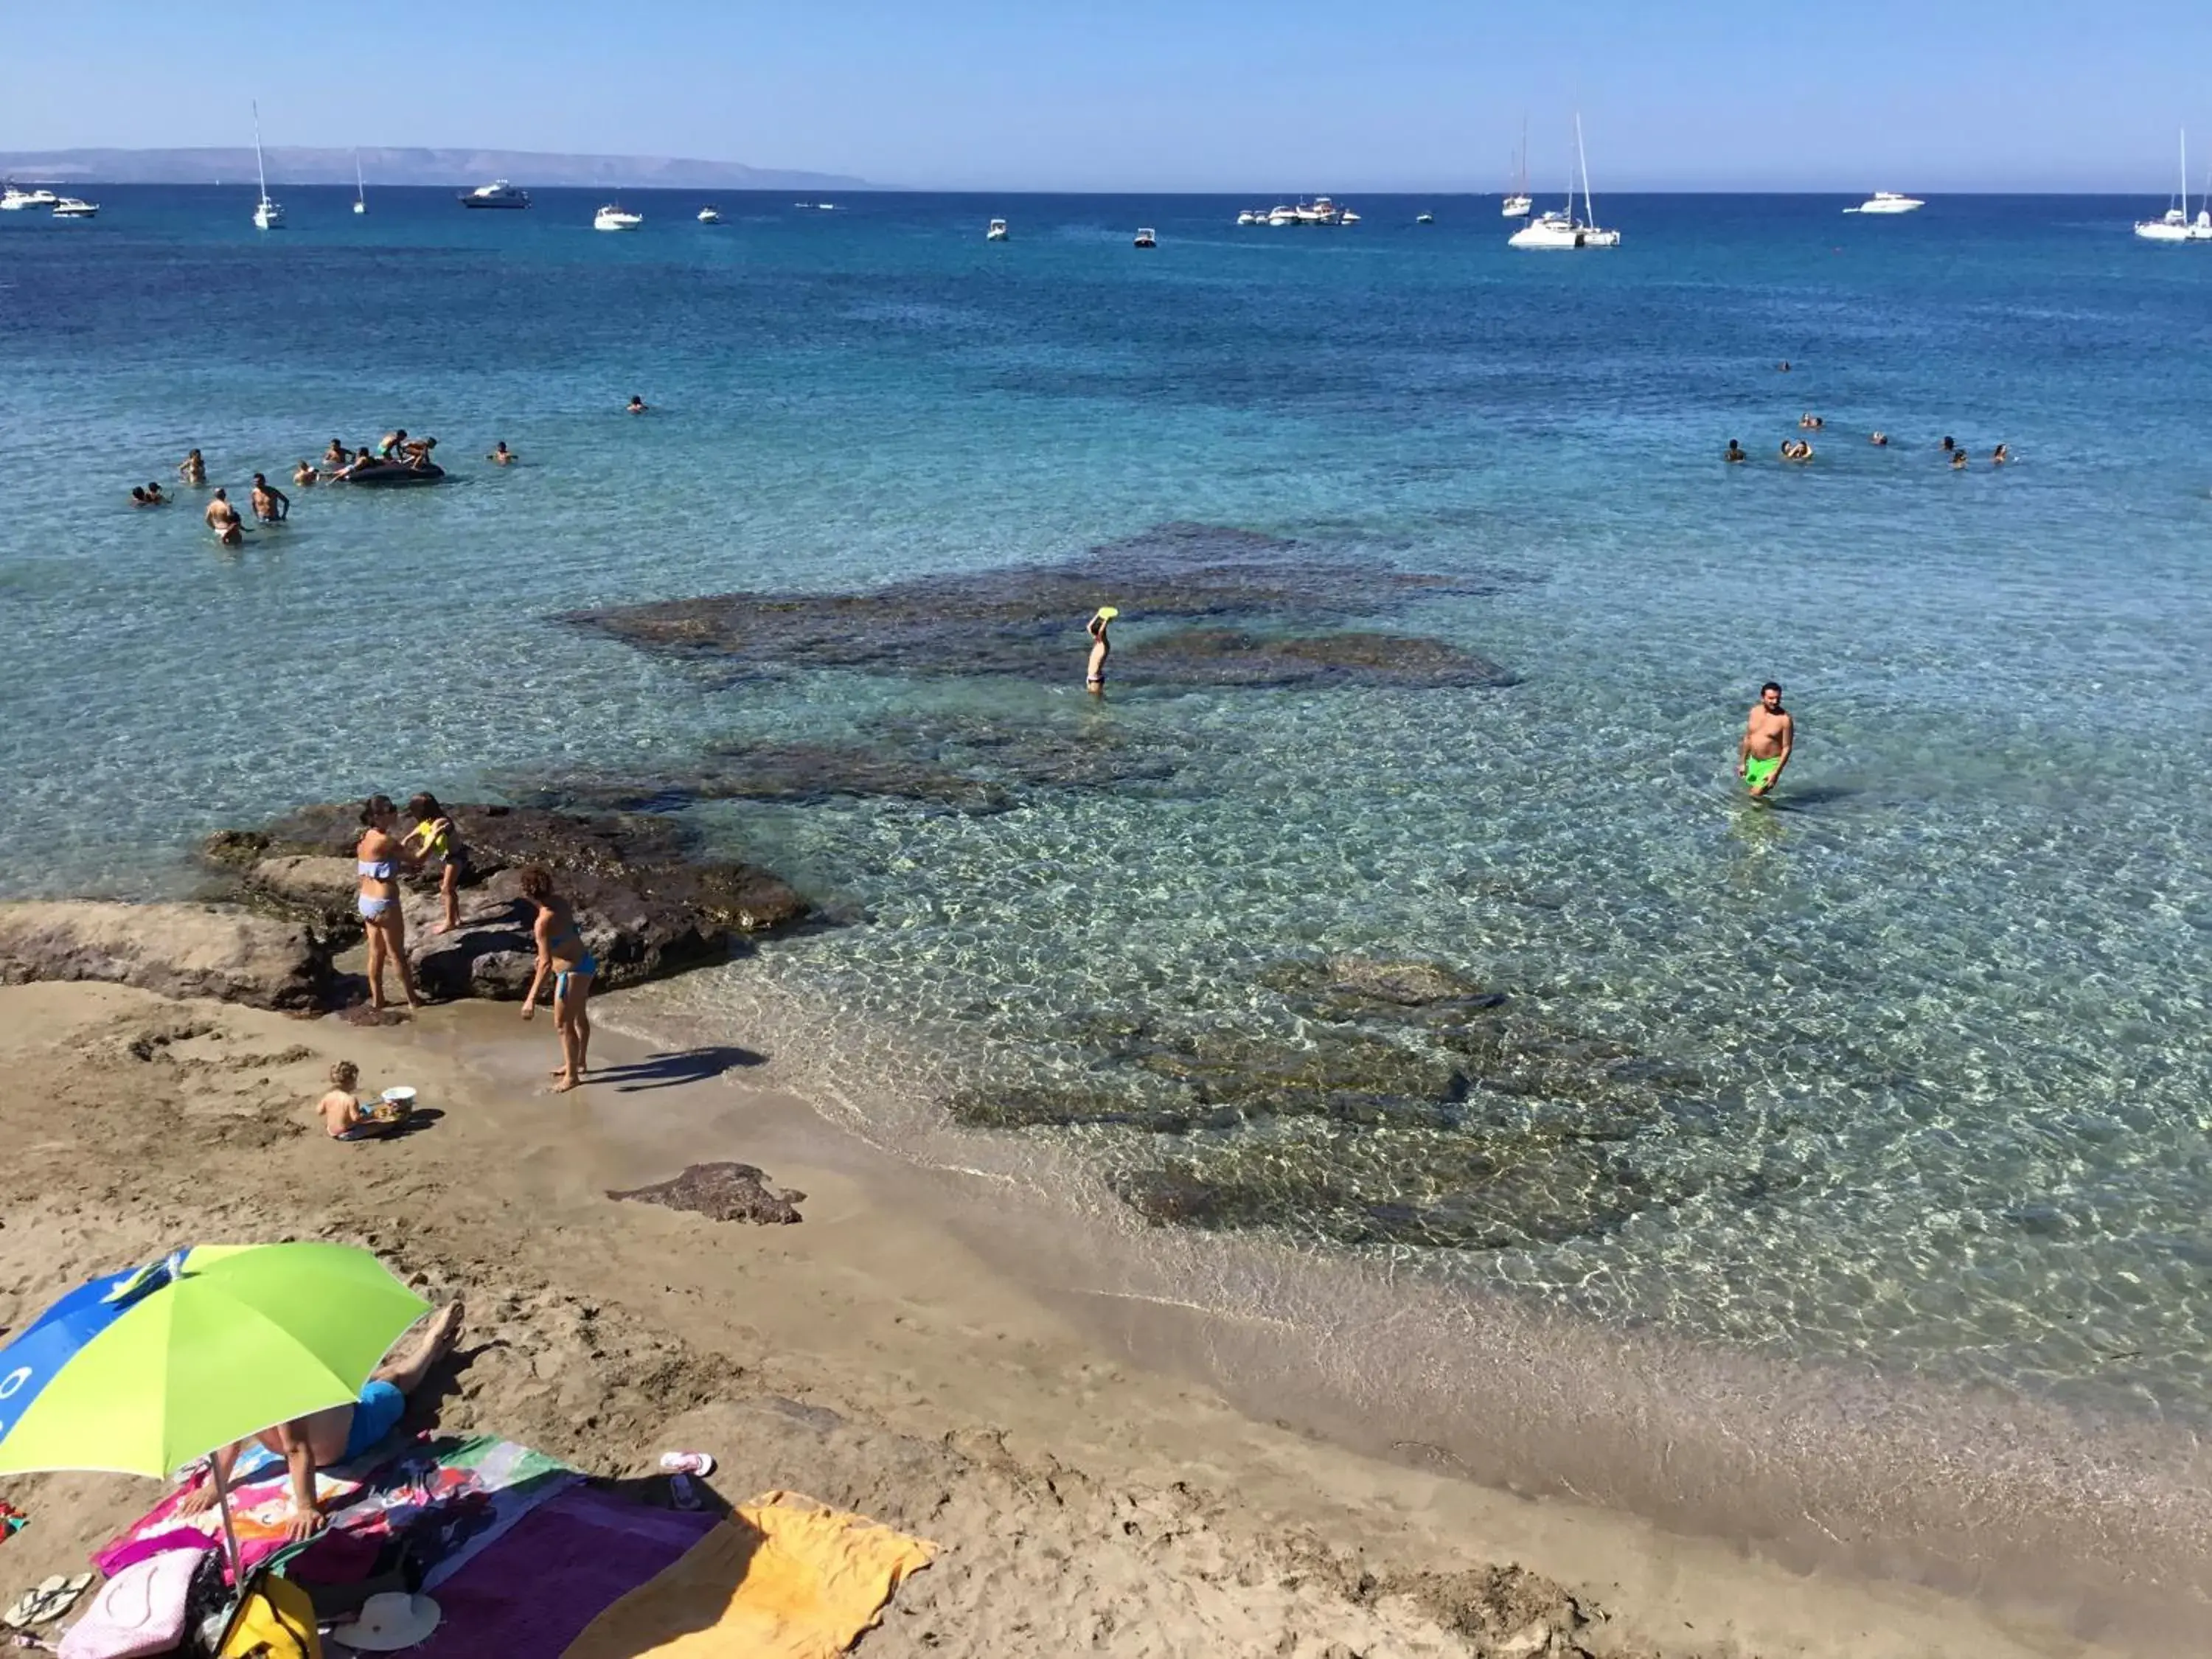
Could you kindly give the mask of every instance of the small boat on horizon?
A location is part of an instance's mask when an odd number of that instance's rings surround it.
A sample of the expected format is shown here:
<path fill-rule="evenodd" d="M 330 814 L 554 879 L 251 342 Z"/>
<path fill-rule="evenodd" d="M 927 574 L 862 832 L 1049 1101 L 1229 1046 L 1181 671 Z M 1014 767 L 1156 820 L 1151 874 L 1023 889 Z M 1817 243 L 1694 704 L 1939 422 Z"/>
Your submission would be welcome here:
<path fill-rule="evenodd" d="M 462 192 L 457 198 L 465 209 L 522 210 L 531 206 L 531 198 L 528 191 L 512 185 L 507 179 L 500 179 L 471 191 Z"/>
<path fill-rule="evenodd" d="M 1917 210 L 1925 205 L 1924 201 L 1896 192 L 1878 191 L 1865 202 L 1857 206 L 1843 210 L 1846 214 L 1897 215 Z"/>
<path fill-rule="evenodd" d="M 89 219 L 96 216 L 99 211 L 98 204 L 72 197 L 63 197 L 57 201 L 52 210 L 52 216 L 60 219 Z"/>
<path fill-rule="evenodd" d="M 1533 199 L 1528 191 L 1527 178 L 1527 118 L 1524 115 L 1522 139 L 1516 161 L 1513 186 L 1504 197 L 1501 205 L 1501 216 L 1508 218 L 1527 218 L 1533 209 Z"/>
<path fill-rule="evenodd" d="M 603 205 L 596 211 L 592 226 L 596 231 L 609 232 L 633 231 L 640 228 L 644 222 L 642 215 L 623 209 L 618 203 Z"/>
<path fill-rule="evenodd" d="M 723 222 L 722 216 L 715 206 L 710 204 L 702 207 L 696 216 L 697 222 L 702 224 L 714 225 Z"/>
<path fill-rule="evenodd" d="M 50 208 L 57 206 L 61 199 L 52 191 L 41 188 L 27 191 L 11 183 L 0 189 L 0 210 L 15 211 L 44 207 Z"/>
<path fill-rule="evenodd" d="M 986 240 L 994 242 L 1005 241 L 1009 239 L 1008 222 L 1002 218 L 993 218 L 987 228 Z"/>
<path fill-rule="evenodd" d="M 1417 215 L 1415 222 L 1418 226 L 1434 223 L 1434 216 L 1432 213 L 1425 211 Z"/>
<path fill-rule="evenodd" d="M 1139 249 L 1152 249 L 1157 246 L 1156 233 L 1152 228 L 1139 228 L 1133 240 L 1133 246 Z"/>
<path fill-rule="evenodd" d="M 2193 222 L 2189 215 L 2188 204 L 2185 129 L 2180 134 L 2179 193 L 2160 219 L 2136 222 L 2133 232 L 2140 239 L 2160 242 L 2212 241 L 2212 200 L 2200 199 L 2199 210 Z"/>
<path fill-rule="evenodd" d="M 282 206 L 270 198 L 268 193 L 258 114 L 258 100 L 252 104 L 258 198 L 252 219 L 257 229 L 265 231 L 282 227 L 284 222 L 284 211 Z"/>

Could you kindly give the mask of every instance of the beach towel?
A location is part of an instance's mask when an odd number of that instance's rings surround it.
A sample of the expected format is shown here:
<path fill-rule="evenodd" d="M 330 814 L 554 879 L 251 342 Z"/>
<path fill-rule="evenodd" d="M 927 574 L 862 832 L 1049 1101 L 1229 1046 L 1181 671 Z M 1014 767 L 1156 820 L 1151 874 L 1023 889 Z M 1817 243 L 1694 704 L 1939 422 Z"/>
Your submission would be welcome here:
<path fill-rule="evenodd" d="M 872 1626 L 903 1577 L 929 1564 L 936 1546 L 800 1496 L 777 1492 L 745 1504 L 667 1571 L 608 1607 L 563 1653 L 568 1659 L 832 1659 Z"/>
<path fill-rule="evenodd" d="M 649 1508 L 579 1486 L 537 1510 L 445 1583 L 436 1595 L 443 1617 L 430 1639 L 409 1651 L 411 1659 L 558 1659 L 579 1634 L 612 1603 L 682 1559 L 717 1522 L 712 1515 Z"/>
<path fill-rule="evenodd" d="M 325 1531 L 304 1545 L 290 1545 L 283 1534 L 290 1510 L 289 1477 L 282 1468 L 239 1485 L 232 1492 L 233 1516 L 246 1569 L 273 1563 L 304 1582 L 339 1583 L 365 1575 L 386 1542 L 404 1541 L 425 1572 L 424 1586 L 434 1589 L 534 1510 L 581 1480 L 575 1472 L 544 1455 L 494 1436 L 427 1437 L 373 1462 L 368 1458 L 318 1474 L 316 1488 L 327 1522 Z M 208 1548 L 220 1535 L 221 1520 L 214 1507 L 195 1516 L 178 1514 L 184 1493 L 173 1493 L 93 1559 L 102 1572 L 170 1547 Z"/>

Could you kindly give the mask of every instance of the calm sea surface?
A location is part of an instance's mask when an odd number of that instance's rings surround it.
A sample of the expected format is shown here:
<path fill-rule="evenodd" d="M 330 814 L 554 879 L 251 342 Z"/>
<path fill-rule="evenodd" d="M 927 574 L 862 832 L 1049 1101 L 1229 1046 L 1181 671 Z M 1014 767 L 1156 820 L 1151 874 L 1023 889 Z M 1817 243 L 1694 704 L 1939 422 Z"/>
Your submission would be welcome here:
<path fill-rule="evenodd" d="M 1285 960 L 1346 952 L 1443 960 L 1582 1041 L 1673 1078 L 1580 1172 L 1636 1200 L 1463 1249 L 1376 1243 L 1355 1218 L 1445 1203 L 1466 1123 L 1283 1117 L 1164 1135 L 1111 1124 L 1029 1130 L 1121 1176 L 1170 1164 L 1280 1197 L 1254 1224 L 1319 1249 L 1378 1252 L 1589 1316 L 1743 1349 L 2022 1391 L 2081 1408 L 2212 1425 L 2212 1045 L 2208 1045 L 2212 599 L 2212 248 L 2154 248 L 2127 234 L 2149 200 L 1940 198 L 1907 219 L 1846 217 L 1844 198 L 1600 198 L 1617 252 L 1514 254 L 1490 198 L 1365 198 L 1356 230 L 1237 229 L 1237 199 L 854 196 L 827 212 L 778 197 L 724 197 L 725 226 L 696 225 L 699 196 L 640 192 L 641 233 L 594 234 L 588 195 L 546 191 L 528 214 L 464 214 L 444 191 L 286 190 L 289 228 L 257 236 L 249 190 L 106 189 L 95 222 L 0 215 L 0 893 L 179 891 L 192 837 L 306 799 L 428 787 L 459 798 L 556 773 L 650 769 L 722 738 L 876 738 L 890 721 L 999 722 L 1171 756 L 1168 784 L 1055 793 L 982 817 L 877 801 L 697 810 L 702 823 L 867 920 L 655 993 L 670 1019 L 745 1036 L 862 1103 L 1069 1079 L 1139 1097 L 1151 1082 L 1079 1040 L 1103 1018 L 1252 1034 L 1295 1052 L 1322 1040 L 1266 977 Z M 1520 676 L 1508 690 L 1135 693 L 1085 708 L 1077 617 L 1064 678 L 1038 686 L 841 673 L 728 683 L 548 620 L 576 607 L 748 588 L 864 589 L 906 576 L 1057 561 L 1171 521 L 1263 531 L 1327 557 L 1496 579 L 1389 622 L 1453 640 Z M 439 436 L 452 487 L 388 495 L 296 490 L 293 525 L 222 553 L 186 505 L 134 514 L 125 494 L 198 444 L 228 484 L 397 425 Z M 1747 808 L 1729 775 L 1743 711 L 1766 677 L 1785 683 L 1801 746 L 1775 810 Z M 830 1014 L 836 1044 L 754 1025 L 767 993 Z M 1480 1081 L 1462 1109 L 1485 1133 L 1559 1105 L 1486 1100 Z M 1826 417 L 1809 468 L 1773 459 L 1806 409 Z M 501 472 L 476 459 L 503 438 L 526 464 Z M 1977 459 L 1954 476 L 1936 449 L 1948 433 Z"/>

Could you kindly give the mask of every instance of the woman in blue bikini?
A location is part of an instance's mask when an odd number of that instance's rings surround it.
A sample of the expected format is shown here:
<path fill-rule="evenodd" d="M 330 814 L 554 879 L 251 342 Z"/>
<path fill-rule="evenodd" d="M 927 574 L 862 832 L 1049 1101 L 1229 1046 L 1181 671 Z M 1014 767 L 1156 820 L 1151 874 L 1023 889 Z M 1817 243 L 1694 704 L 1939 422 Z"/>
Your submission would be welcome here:
<path fill-rule="evenodd" d="M 390 799 L 379 793 L 368 799 L 359 815 L 365 828 L 356 848 L 357 908 L 366 931 L 368 946 L 368 974 L 372 1009 L 384 1010 L 384 970 L 387 960 L 396 963 L 407 1003 L 411 1009 L 422 1006 L 408 958 L 398 877 L 404 849 L 392 832 L 398 815 Z"/>
<path fill-rule="evenodd" d="M 584 943 L 569 904 L 556 894 L 550 872 L 541 866 L 528 866 L 520 873 L 520 892 L 538 908 L 534 933 L 538 953 L 536 969 L 526 997 L 521 1018 L 532 1019 L 538 995 L 550 972 L 553 979 L 553 1007 L 564 1064 L 552 1073 L 556 1093 L 575 1088 L 586 1076 L 591 1028 L 586 1003 L 599 965 Z"/>

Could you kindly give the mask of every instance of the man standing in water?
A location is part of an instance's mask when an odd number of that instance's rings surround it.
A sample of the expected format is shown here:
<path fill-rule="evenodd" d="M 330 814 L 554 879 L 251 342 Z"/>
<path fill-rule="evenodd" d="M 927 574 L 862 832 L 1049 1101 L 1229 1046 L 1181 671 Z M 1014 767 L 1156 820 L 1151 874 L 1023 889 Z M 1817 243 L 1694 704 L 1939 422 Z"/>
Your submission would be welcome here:
<path fill-rule="evenodd" d="M 1782 704 L 1782 687 L 1771 680 L 1761 688 L 1759 702 L 1751 708 L 1740 746 L 1738 773 L 1753 798 L 1762 798 L 1771 793 L 1790 757 L 1794 741 L 1794 721 Z"/>
<path fill-rule="evenodd" d="M 225 489 L 217 488 L 204 514 L 207 524 L 222 545 L 239 545 L 243 538 L 241 520 L 235 507 L 228 501 Z"/>

